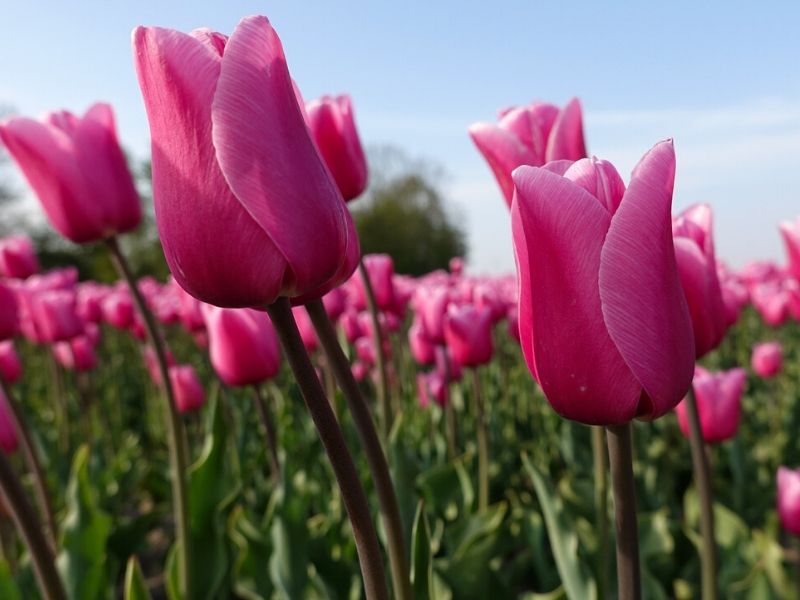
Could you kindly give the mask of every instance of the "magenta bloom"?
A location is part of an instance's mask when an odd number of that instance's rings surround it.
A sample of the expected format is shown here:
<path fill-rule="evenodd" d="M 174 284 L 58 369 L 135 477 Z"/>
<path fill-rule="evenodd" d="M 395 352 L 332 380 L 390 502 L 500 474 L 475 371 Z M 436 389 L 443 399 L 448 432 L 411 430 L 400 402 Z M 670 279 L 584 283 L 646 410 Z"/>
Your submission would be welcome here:
<path fill-rule="evenodd" d="M 12 453 L 17 449 L 18 443 L 18 435 L 11 412 L 11 408 L 8 404 L 8 400 L 1 388 L 0 390 L 0 449 L 8 454 Z"/>
<path fill-rule="evenodd" d="M 435 346 L 428 338 L 422 325 L 415 319 L 408 331 L 408 337 L 411 354 L 417 364 L 425 366 L 434 364 L 435 360 Z"/>
<path fill-rule="evenodd" d="M 741 414 L 741 402 L 746 380 L 746 372 L 740 368 L 714 373 L 709 372 L 697 366 L 693 383 L 703 438 L 706 443 L 715 444 L 733 438 L 738 431 Z M 676 407 L 680 428 L 685 437 L 689 437 L 689 423 L 685 399 Z"/>
<path fill-rule="evenodd" d="M 21 361 L 16 351 L 12 341 L 8 340 L 0 342 L 0 378 L 8 384 L 12 384 L 18 381 L 22 376 L 23 370 Z"/>
<path fill-rule="evenodd" d="M 51 343 L 70 339 L 82 333 L 85 325 L 76 312 L 76 295 L 74 291 L 64 290 L 46 290 L 44 291 L 23 291 L 21 296 L 27 308 L 28 325 L 29 329 L 27 333 L 31 340 L 40 343 Z"/>
<path fill-rule="evenodd" d="M 229 307 L 258 307 L 274 302 L 279 296 L 317 298 L 350 276 L 358 263 L 358 242 L 350 215 L 339 191 L 312 140 L 296 98 L 280 41 L 266 17 L 244 17 L 230 37 L 203 29 L 187 34 L 168 29 L 138 27 L 132 34 L 137 75 L 150 122 L 154 198 L 157 221 L 165 256 L 176 281 L 196 298 L 215 305 Z"/>
<path fill-rule="evenodd" d="M 256 385 L 276 376 L 280 369 L 281 360 L 279 342 L 271 322 L 266 313 L 250 309 L 227 309 L 204 305 L 203 309 L 209 340 L 209 352 L 212 365 L 222 381 L 227 385 L 232 386 Z"/>
<path fill-rule="evenodd" d="M 90 107 L 82 118 L 65 111 L 49 113 L 40 121 L 27 118 L 12 118 L 0 125 L 0 138 L 36 193 L 51 224 L 62 236 L 76 243 L 94 242 L 135 229 L 141 221 L 141 208 L 138 194 L 117 137 L 112 109 L 108 104 L 98 103 Z"/>
<path fill-rule="evenodd" d="M 541 166 L 553 160 L 566 160 L 575 161 L 587 156 L 583 131 L 581 106 L 578 98 L 572 98 L 562 110 L 551 104 L 539 102 L 503 111 L 498 124 L 478 123 L 470 126 L 469 133 L 473 141 L 488 163 L 500 186 L 507 203 L 511 207 L 514 190 L 512 173 L 518 166 Z"/>
<path fill-rule="evenodd" d="M 445 339 L 448 347 L 452 353 L 454 360 L 464 367 L 476 367 L 487 363 L 491 360 L 493 353 L 492 326 L 492 312 L 487 308 L 480 308 L 470 305 L 456 307 L 451 305 L 445 320 Z"/>
<path fill-rule="evenodd" d="M 128 329 L 133 323 L 135 314 L 132 300 L 130 294 L 127 289 L 120 288 L 112 292 L 108 293 L 102 301 L 101 306 L 102 314 L 105 321 L 114 327 L 120 329 Z"/>
<path fill-rule="evenodd" d="M 378 309 L 382 311 L 389 311 L 394 307 L 395 303 L 393 280 L 394 272 L 393 259 L 387 254 L 370 254 L 363 257 L 364 264 L 374 293 Z M 362 310 L 367 307 L 367 302 L 363 279 L 360 271 L 353 277 L 354 288 L 356 295 L 356 307 Z"/>
<path fill-rule="evenodd" d="M 794 278 L 800 280 L 800 217 L 793 222 L 786 221 L 780 224 L 780 232 L 782 236 L 789 260 L 789 270 Z"/>
<path fill-rule="evenodd" d="M 304 345 L 309 354 L 316 351 L 318 347 L 318 339 L 312 322 L 305 308 L 301 306 L 295 306 L 292 311 Z"/>
<path fill-rule="evenodd" d="M 436 287 L 428 288 L 424 287 L 418 289 L 415 299 L 415 310 L 426 335 L 433 343 L 438 344 L 444 343 L 444 317 L 450 300 L 448 294 L 448 290 L 443 287 Z"/>
<path fill-rule="evenodd" d="M 0 282 L 0 341 L 11 338 L 19 332 L 19 323 L 17 295 L 12 289 Z"/>
<path fill-rule="evenodd" d="M 38 272 L 39 268 L 38 260 L 31 239 L 24 235 L 13 235 L 0 239 L 0 276 L 9 278 L 24 279 Z"/>
<path fill-rule="evenodd" d="M 367 185 L 368 172 L 366 159 L 357 130 L 351 100 L 348 94 L 337 96 L 324 96 L 305 105 L 308 125 L 318 149 L 330 171 L 345 201 L 353 200 L 362 194 Z"/>
<path fill-rule="evenodd" d="M 793 470 L 782 466 L 778 468 L 777 479 L 777 506 L 781 524 L 786 531 L 794 535 L 800 535 L 800 470 Z"/>
<path fill-rule="evenodd" d="M 696 357 L 700 358 L 718 346 L 726 332 L 726 310 L 718 277 L 713 238 L 711 208 L 707 205 L 701 204 L 689 208 L 673 220 L 673 238 L 680 280 L 686 297 L 692 321 L 696 350 Z"/>
<path fill-rule="evenodd" d="M 195 411 L 201 408 L 205 402 L 205 393 L 201 383 L 194 369 L 191 365 L 177 365 L 169 368 L 169 375 L 171 384 L 174 391 L 176 407 L 180 413 L 186 413 Z"/>
<path fill-rule="evenodd" d="M 765 342 L 754 345 L 751 360 L 751 365 L 754 371 L 762 378 L 770 378 L 779 374 L 782 369 L 782 345 L 778 342 Z"/>
<path fill-rule="evenodd" d="M 97 364 L 97 358 L 92 341 L 87 335 L 80 335 L 69 340 L 56 343 L 53 347 L 55 356 L 58 361 L 64 368 L 78 372 L 86 372 L 95 368 Z"/>
<path fill-rule="evenodd" d="M 671 141 L 659 143 L 645 155 L 634 170 L 629 187 L 621 195 L 616 170 L 607 162 L 585 159 L 572 164 L 562 176 L 545 168 L 522 167 L 513 172 L 516 189 L 512 210 L 512 224 L 519 283 L 519 328 L 524 358 L 554 409 L 566 418 L 590 424 L 608 425 L 625 423 L 636 417 L 651 419 L 667 413 L 682 399 L 692 382 L 695 349 L 690 316 L 678 274 L 671 232 L 671 205 L 676 159 Z"/>

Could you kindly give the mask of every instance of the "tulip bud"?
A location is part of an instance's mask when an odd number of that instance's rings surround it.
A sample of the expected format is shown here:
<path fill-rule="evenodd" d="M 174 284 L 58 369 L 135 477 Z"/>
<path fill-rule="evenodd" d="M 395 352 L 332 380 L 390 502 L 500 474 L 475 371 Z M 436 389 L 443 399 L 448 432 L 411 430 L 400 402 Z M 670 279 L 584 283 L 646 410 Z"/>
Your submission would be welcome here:
<path fill-rule="evenodd" d="M 753 348 L 751 363 L 753 369 L 761 378 L 770 378 L 779 374 L 782 369 L 782 345 L 778 342 L 767 342 L 756 344 Z"/>
<path fill-rule="evenodd" d="M 479 308 L 469 305 L 458 307 L 451 306 L 445 318 L 445 337 L 447 345 L 453 355 L 455 361 L 465 367 L 476 367 L 487 363 L 491 360 L 493 352 L 492 327 L 492 314 L 488 308 Z"/>
<path fill-rule="evenodd" d="M 800 536 L 800 470 L 792 470 L 786 467 L 782 466 L 778 468 L 777 479 L 777 506 L 781 524 L 785 530 L 793 535 Z"/>
<path fill-rule="evenodd" d="M 175 397 L 176 408 L 181 413 L 186 413 L 195 411 L 201 408 L 205 402 L 205 392 L 198 378 L 194 369 L 191 365 L 177 365 L 169 368 L 169 375 Z"/>
<path fill-rule="evenodd" d="M 17 382 L 21 377 L 23 372 L 21 360 L 15 349 L 12 341 L 9 340 L 0 342 L 0 378 L 7 384 L 12 384 Z"/>
<path fill-rule="evenodd" d="M 0 239 L 0 276 L 18 279 L 25 279 L 39 271 L 39 265 L 31 239 L 23 235 L 14 235 Z"/>
<path fill-rule="evenodd" d="M 0 389 L 0 449 L 6 453 L 11 454 L 17 449 L 18 443 L 18 436 L 10 406 L 6 396 L 2 389 Z"/>
<path fill-rule="evenodd" d="M 717 373 L 711 373 L 697 366 L 693 384 L 703 439 L 706 443 L 715 444 L 733 438 L 738 431 L 741 414 L 741 402 L 746 380 L 745 370 L 738 368 Z M 689 438 L 689 424 L 685 399 L 676 408 L 681 430 L 685 437 Z"/>

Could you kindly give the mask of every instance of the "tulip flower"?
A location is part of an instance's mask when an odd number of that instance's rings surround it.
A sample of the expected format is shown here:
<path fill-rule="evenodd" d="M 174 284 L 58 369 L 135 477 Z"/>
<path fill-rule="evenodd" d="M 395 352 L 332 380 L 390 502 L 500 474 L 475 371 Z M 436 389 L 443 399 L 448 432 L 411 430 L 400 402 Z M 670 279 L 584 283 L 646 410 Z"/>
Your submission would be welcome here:
<path fill-rule="evenodd" d="M 351 308 L 348 308 L 341 314 L 339 322 L 342 329 L 348 342 L 352 345 L 359 338 L 365 335 L 365 333 L 361 325 L 361 320 L 358 312 Z"/>
<path fill-rule="evenodd" d="M 40 121 L 27 118 L 11 118 L 0 125 L 0 138 L 36 193 L 51 224 L 62 236 L 76 243 L 96 242 L 135 229 L 141 221 L 141 209 L 138 195 L 124 155 L 118 142 L 112 109 L 108 104 L 98 103 L 90 107 L 82 118 L 66 111 L 49 113 Z"/>
<path fill-rule="evenodd" d="M 356 267 L 359 251 L 353 224 L 341 195 L 310 136 L 295 94 L 280 41 L 266 17 L 244 17 L 229 38 L 203 29 L 187 34 L 163 28 L 139 27 L 133 31 L 135 66 L 151 127 L 153 187 L 157 223 L 166 259 L 177 282 L 192 295 L 207 303 L 225 307 L 253 307 L 271 304 L 279 297 L 318 297 L 349 277 Z"/>
<path fill-rule="evenodd" d="M 32 292 L 24 291 L 20 297 L 27 306 L 27 314 L 30 320 L 32 340 L 39 343 L 49 343 L 66 340 L 75 337 L 83 332 L 84 325 L 76 311 L 76 296 L 74 292 L 66 290 L 49 290 L 38 292 Z"/>
<path fill-rule="evenodd" d="M 434 364 L 435 360 L 435 346 L 428 338 L 422 325 L 415 319 L 408 331 L 408 337 L 411 354 L 417 364 L 425 366 Z"/>
<path fill-rule="evenodd" d="M 375 298 L 377 308 L 382 311 L 390 311 L 394 304 L 394 292 L 393 283 L 394 267 L 392 258 L 387 254 L 371 254 L 363 257 L 364 266 L 369 278 Z M 353 278 L 356 295 L 356 307 L 362 310 L 368 307 L 361 270 Z"/>
<path fill-rule="evenodd" d="M 420 288 L 417 293 L 414 301 L 416 311 L 426 335 L 433 343 L 439 344 L 444 343 L 444 318 L 449 302 L 449 298 L 447 289 L 442 287 L 435 287 L 431 288 Z"/>
<path fill-rule="evenodd" d="M 203 313 L 209 338 L 209 352 L 212 365 L 222 381 L 229 386 L 255 385 L 275 377 L 280 369 L 281 361 L 279 343 L 271 322 L 265 312 L 248 309 L 225 309 L 203 304 Z"/>
<path fill-rule="evenodd" d="M 12 341 L 8 340 L 0 342 L 0 377 L 6 384 L 12 384 L 16 382 L 21 378 L 23 370 L 21 361 L 16 351 Z"/>
<path fill-rule="evenodd" d="M 777 506 L 781 524 L 785 530 L 793 535 L 800 536 L 800 469 L 793 470 L 781 465 L 778 470 L 777 477 Z"/>
<path fill-rule="evenodd" d="M 156 385 L 161 386 L 163 382 L 160 369 L 158 363 L 154 350 L 149 346 L 145 346 L 143 350 L 143 357 L 145 365 L 151 379 Z M 169 368 L 173 367 L 175 364 L 175 360 L 171 351 L 166 350 L 166 362 Z"/>
<path fill-rule="evenodd" d="M 794 278 L 800 280 L 800 217 L 793 222 L 786 221 L 781 223 L 779 228 L 784 242 L 789 260 L 789 270 Z"/>
<path fill-rule="evenodd" d="M 689 208 L 673 220 L 673 240 L 680 279 L 687 301 L 692 321 L 696 350 L 696 357 L 700 358 L 718 346 L 726 333 L 726 316 L 721 287 L 718 279 L 712 228 L 712 214 L 709 206 L 700 204 Z"/>
<path fill-rule="evenodd" d="M 446 344 L 452 353 L 455 361 L 464 367 L 476 367 L 487 363 L 491 360 L 493 353 L 492 328 L 492 312 L 487 308 L 479 308 L 469 305 L 459 307 L 451 306 L 445 318 L 445 324 L 444 328 Z"/>
<path fill-rule="evenodd" d="M 0 387 L 0 449 L 7 454 L 11 454 L 17 449 L 18 443 L 18 436 L 8 399 Z"/>
<path fill-rule="evenodd" d="M 461 257 L 454 257 L 450 259 L 448 264 L 451 274 L 459 278 L 463 273 L 464 269 L 464 259 Z"/>
<path fill-rule="evenodd" d="M 0 341 L 8 339 L 17 334 L 20 326 L 18 312 L 19 308 L 16 293 L 7 286 L 0 282 Z"/>
<path fill-rule="evenodd" d="M 120 289 L 110 293 L 102 300 L 101 307 L 103 318 L 107 323 L 118 329 L 127 329 L 133 324 L 134 318 L 134 308 L 132 300 L 127 290 Z"/>
<path fill-rule="evenodd" d="M 169 368 L 169 376 L 174 391 L 176 407 L 180 413 L 186 413 L 195 411 L 201 408 L 205 402 L 205 392 L 194 369 L 191 365 L 177 365 Z"/>
<path fill-rule="evenodd" d="M 715 444 L 733 438 L 738 431 L 741 414 L 741 402 L 747 376 L 743 369 L 737 368 L 713 374 L 697 366 L 693 382 L 703 439 L 706 443 Z M 685 437 L 689 438 L 690 434 L 686 403 L 686 399 L 676 406 L 680 428 Z"/>
<path fill-rule="evenodd" d="M 84 335 L 80 335 L 68 341 L 64 341 L 54 344 L 53 348 L 56 359 L 64 368 L 79 372 L 84 372 L 89 371 L 95 368 L 97 364 L 97 357 L 92 343 L 88 336 Z"/>
<path fill-rule="evenodd" d="M 762 378 L 770 378 L 779 374 L 782 369 L 782 345 L 778 342 L 765 342 L 754 345 L 751 360 L 751 365 L 754 371 Z"/>
<path fill-rule="evenodd" d="M 671 205 L 676 157 L 670 140 L 658 144 L 639 161 L 623 194 L 615 168 L 603 161 L 585 159 L 572 164 L 562 176 L 544 168 L 522 167 L 513 172 L 516 189 L 512 210 L 512 224 L 520 291 L 519 306 L 521 343 L 525 360 L 553 408 L 564 417 L 589 424 L 609 425 L 624 424 L 637 417 L 651 420 L 669 411 L 682 399 L 691 384 L 695 354 L 691 320 L 678 275 L 671 232 Z"/>
<path fill-rule="evenodd" d="M 305 105 L 308 125 L 318 149 L 330 171 L 345 201 L 350 201 L 361 195 L 367 186 L 368 173 L 366 159 L 357 130 L 351 100 L 347 94 L 337 96 L 324 96 Z"/>
<path fill-rule="evenodd" d="M 514 190 L 512 173 L 518 166 L 541 166 L 551 161 L 564 160 L 575 161 L 586 157 L 580 101 L 574 97 L 561 111 L 554 105 L 540 102 L 503 111 L 498 124 L 479 123 L 469 127 L 469 135 L 490 166 L 501 188 L 507 204 L 511 207 Z"/>
<path fill-rule="evenodd" d="M 306 311 L 303 307 L 298 306 L 292 309 L 293 315 L 307 352 L 310 354 L 315 352 L 318 347 L 318 341 L 315 329 Z"/>
<path fill-rule="evenodd" d="M 336 323 L 347 307 L 347 294 L 340 286 L 329 291 L 323 298 L 323 303 L 328 316 L 332 323 Z"/>
<path fill-rule="evenodd" d="M 31 239 L 23 235 L 14 235 L 0 239 L 0 276 L 18 279 L 25 279 L 39 271 L 39 265 Z"/>

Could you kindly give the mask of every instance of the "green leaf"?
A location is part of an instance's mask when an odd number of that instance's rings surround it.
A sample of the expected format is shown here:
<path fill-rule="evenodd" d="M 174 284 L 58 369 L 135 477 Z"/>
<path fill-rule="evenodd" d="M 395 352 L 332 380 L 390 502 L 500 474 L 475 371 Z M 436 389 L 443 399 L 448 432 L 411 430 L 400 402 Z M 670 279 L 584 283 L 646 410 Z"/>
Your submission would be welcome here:
<path fill-rule="evenodd" d="M 124 600 L 151 600 L 151 596 L 147 587 L 138 561 L 135 556 L 131 556 L 128 561 L 125 575 L 124 588 Z"/>
<path fill-rule="evenodd" d="M 0 559 L 0 597 L 4 600 L 22 600 L 22 597 L 11 573 L 10 567 L 5 559 Z"/>
<path fill-rule="evenodd" d="M 429 600 L 433 598 L 433 565 L 430 540 L 430 530 L 424 510 L 424 504 L 422 500 L 418 504 L 412 532 L 411 553 L 411 580 L 413 588 L 414 598 L 418 600 Z"/>
<path fill-rule="evenodd" d="M 573 526 L 569 522 L 561 504 L 555 495 L 551 486 L 540 474 L 531 462 L 527 455 L 523 453 L 522 458 L 525 469 L 531 478 L 541 507 L 553 555 L 567 595 L 572 600 L 588 600 L 597 598 L 597 590 L 589 570 L 581 561 L 578 555 L 578 538 Z"/>
<path fill-rule="evenodd" d="M 253 600 L 257 598 L 263 600 L 271 598 L 274 591 L 274 587 L 267 568 L 272 552 L 269 536 L 264 534 L 245 516 L 242 508 L 238 507 L 232 512 L 228 526 L 229 535 L 240 551 L 234 565 L 235 590 L 238 595 Z"/>
<path fill-rule="evenodd" d="M 302 493 L 294 493 L 290 487 L 291 483 L 287 483 L 287 487 L 274 516 L 270 532 L 273 552 L 269 562 L 269 571 L 275 587 L 282 592 L 283 596 L 290 599 L 304 597 L 308 580 L 308 528 L 306 519 L 308 501 Z"/>
<path fill-rule="evenodd" d="M 88 600 L 105 598 L 109 586 L 107 568 L 106 545 L 111 529 L 111 518 L 99 508 L 89 477 L 88 467 L 89 447 L 84 445 L 77 450 L 73 462 L 66 495 L 67 514 L 63 524 L 63 533 L 61 543 L 62 550 L 57 559 L 57 567 L 63 579 L 68 597 L 83 600 Z"/>

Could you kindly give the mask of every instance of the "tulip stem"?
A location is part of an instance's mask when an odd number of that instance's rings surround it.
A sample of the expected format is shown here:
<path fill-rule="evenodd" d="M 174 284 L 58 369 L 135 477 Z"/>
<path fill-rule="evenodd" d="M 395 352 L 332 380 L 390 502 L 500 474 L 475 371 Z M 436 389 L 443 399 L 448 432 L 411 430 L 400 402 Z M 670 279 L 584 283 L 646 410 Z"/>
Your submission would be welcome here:
<path fill-rule="evenodd" d="M 478 453 L 479 499 L 478 507 L 480 512 L 484 512 L 488 508 L 489 502 L 489 458 L 487 425 L 482 394 L 480 377 L 477 368 L 472 369 L 474 394 L 477 413 L 477 421 L 476 425 L 477 433 Z"/>
<path fill-rule="evenodd" d="M 273 420 L 262 389 L 260 385 L 254 385 L 256 407 L 261 421 L 267 443 L 271 472 L 271 476 L 275 485 L 279 485 L 281 480 L 281 470 L 278 452 L 278 446 L 276 430 Z"/>
<path fill-rule="evenodd" d="M 168 430 L 167 437 L 171 471 L 171 479 L 176 536 L 179 585 L 183 598 L 192 598 L 190 571 L 191 559 L 191 544 L 188 538 L 189 530 L 189 512 L 186 474 L 188 462 L 184 427 L 177 410 L 172 384 L 170 379 L 164 343 L 153 316 L 142 296 L 130 267 L 115 238 L 111 237 L 105 241 L 119 275 L 126 280 L 135 304 L 143 319 L 148 338 L 155 352 L 162 381 L 162 387 L 164 394 L 164 407 Z"/>
<path fill-rule="evenodd" d="M 62 582 L 55 567 L 55 561 L 53 553 L 44 536 L 34 510 L 26 498 L 25 492 L 16 474 L 4 453 L 0 452 L 0 494 L 15 524 L 26 544 L 31 557 L 38 585 L 44 600 L 61 600 L 66 598 Z"/>
<path fill-rule="evenodd" d="M 609 524 L 608 515 L 608 501 L 607 452 L 605 431 L 602 426 L 591 426 L 593 453 L 594 481 L 595 508 L 596 512 L 596 528 L 598 540 L 598 578 L 599 596 L 601 600 L 607 597 L 608 593 Z"/>
<path fill-rule="evenodd" d="M 33 477 L 35 493 L 44 522 L 48 541 L 52 550 L 56 550 L 57 528 L 52 503 L 47 487 L 46 478 L 36 448 L 33 443 L 27 423 L 22 412 L 5 381 L 0 376 L 0 388 L 6 396 L 14 428 L 19 434 L 20 444 L 23 457 Z"/>
<path fill-rule="evenodd" d="M 457 455 L 457 437 L 455 411 L 450 396 L 449 383 L 445 381 L 445 396 L 443 409 L 444 413 L 446 442 L 447 442 L 448 458 L 452 461 Z"/>
<path fill-rule="evenodd" d="M 343 392 L 364 450 L 378 497 L 384 529 L 386 533 L 387 547 L 391 567 L 394 596 L 397 600 L 410 600 L 412 596 L 409 577 L 409 568 L 401 518 L 398 503 L 387 460 L 382 448 L 368 405 L 357 383 L 321 300 L 315 300 L 307 303 L 306 308 L 328 359 L 329 364 L 338 383 Z"/>
<path fill-rule="evenodd" d="M 367 600 L 388 600 L 383 561 L 366 496 L 351 455 L 346 445 L 343 434 L 303 344 L 287 298 L 280 298 L 266 307 L 308 409 L 333 468 L 345 507 L 349 516 L 356 544 Z"/>
<path fill-rule="evenodd" d="M 359 271 L 363 284 L 368 307 L 373 327 L 373 335 L 375 348 L 376 364 L 379 376 L 377 389 L 379 402 L 381 409 L 384 440 L 388 440 L 392 424 L 391 405 L 389 395 L 388 379 L 386 369 L 387 359 L 384 351 L 382 329 L 380 324 L 379 313 L 373 287 L 362 257 L 359 262 Z"/>
<path fill-rule="evenodd" d="M 691 388 L 686 398 L 690 435 L 690 443 L 694 475 L 700 506 L 700 524 L 702 543 L 701 559 L 702 579 L 702 600 L 716 600 L 718 596 L 717 571 L 717 562 L 715 542 L 713 504 L 713 494 L 711 482 L 709 465 L 705 451 L 705 446 L 702 433 L 698 408 L 694 390 Z"/>
<path fill-rule="evenodd" d="M 615 512 L 618 595 L 619 600 L 641 600 L 641 583 L 635 489 L 632 460 L 631 426 L 627 424 L 607 427 L 607 437 Z"/>

